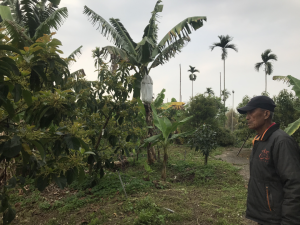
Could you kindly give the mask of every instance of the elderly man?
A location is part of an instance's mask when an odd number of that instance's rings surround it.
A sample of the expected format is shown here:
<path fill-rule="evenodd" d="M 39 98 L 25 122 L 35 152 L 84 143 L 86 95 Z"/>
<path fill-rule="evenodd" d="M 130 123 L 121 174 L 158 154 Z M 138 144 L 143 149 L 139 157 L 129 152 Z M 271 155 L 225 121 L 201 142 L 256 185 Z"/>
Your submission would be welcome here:
<path fill-rule="evenodd" d="M 252 140 L 253 147 L 250 159 L 250 178 L 248 188 L 248 192 L 246 216 L 249 219 L 264 225 L 300 225 L 300 151 L 298 145 L 292 138 L 279 128 L 279 124 L 272 122 L 273 113 L 276 106 L 271 98 L 264 96 L 258 96 L 251 99 L 246 106 L 238 109 L 238 113 L 247 114 L 246 118 L 250 129 L 254 129 L 257 133 L 256 137 Z"/>

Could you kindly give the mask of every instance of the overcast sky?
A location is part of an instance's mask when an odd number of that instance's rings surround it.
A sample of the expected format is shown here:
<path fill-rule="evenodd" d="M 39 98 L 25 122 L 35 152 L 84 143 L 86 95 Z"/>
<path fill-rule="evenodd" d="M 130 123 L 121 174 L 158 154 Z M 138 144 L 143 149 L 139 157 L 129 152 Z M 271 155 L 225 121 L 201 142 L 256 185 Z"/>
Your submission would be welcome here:
<path fill-rule="evenodd" d="M 272 96 L 278 94 L 280 90 L 285 88 L 289 89 L 285 83 L 271 80 L 273 75 L 292 75 L 299 78 L 300 74 L 299 64 L 300 60 L 300 31 L 299 27 L 300 15 L 300 0 L 294 0 L 183 0 L 163 0 L 164 7 L 163 12 L 159 14 L 159 40 L 172 28 L 187 17 L 196 16 L 206 16 L 208 22 L 204 22 L 204 26 L 191 34 L 191 42 L 174 58 L 167 63 L 152 70 L 150 75 L 153 80 L 155 97 L 164 87 L 166 91 L 166 101 L 174 97 L 179 101 L 179 63 L 182 68 L 182 100 L 187 102 L 192 94 L 192 84 L 188 76 L 189 65 L 195 66 L 201 72 L 197 74 L 197 79 L 194 83 L 194 94 L 205 92 L 207 87 L 211 87 L 218 96 L 220 92 L 220 72 L 222 72 L 222 90 L 223 88 L 223 65 L 220 48 L 215 48 L 212 52 L 208 47 L 219 40 L 218 35 L 229 35 L 234 38 L 232 42 L 238 47 L 238 52 L 229 49 L 226 64 L 226 87 L 230 92 L 235 91 L 235 107 L 245 95 L 259 95 L 265 89 L 265 79 L 263 70 L 257 73 L 254 69 L 254 64 L 261 61 L 261 53 L 267 49 L 271 49 L 278 57 L 278 61 L 273 62 L 274 70 L 272 75 L 268 77 L 268 91 Z M 62 48 L 65 57 L 83 44 L 82 55 L 72 67 L 71 71 L 83 68 L 87 75 L 87 80 L 97 80 L 97 74 L 94 67 L 94 61 L 92 57 L 92 50 L 96 47 L 103 47 L 112 44 L 97 31 L 83 14 L 83 7 L 86 5 L 107 20 L 112 17 L 119 18 L 131 35 L 135 42 L 141 41 L 144 29 L 148 22 L 157 0 L 62 0 L 60 7 L 68 6 L 69 17 L 58 31 L 56 37 L 63 42 Z M 232 94 L 227 102 L 227 106 L 232 107 Z"/>

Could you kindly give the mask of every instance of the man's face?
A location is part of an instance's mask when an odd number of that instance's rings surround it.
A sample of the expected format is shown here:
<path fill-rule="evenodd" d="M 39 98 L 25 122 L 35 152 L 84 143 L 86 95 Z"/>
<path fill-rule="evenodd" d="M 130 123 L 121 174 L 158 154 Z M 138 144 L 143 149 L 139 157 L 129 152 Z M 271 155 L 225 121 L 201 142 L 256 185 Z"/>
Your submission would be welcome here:
<path fill-rule="evenodd" d="M 258 108 L 252 110 L 247 112 L 247 116 L 246 116 L 248 128 L 256 130 L 263 126 L 265 124 L 266 120 L 269 116 L 270 112 L 267 110 L 265 110 Z"/>

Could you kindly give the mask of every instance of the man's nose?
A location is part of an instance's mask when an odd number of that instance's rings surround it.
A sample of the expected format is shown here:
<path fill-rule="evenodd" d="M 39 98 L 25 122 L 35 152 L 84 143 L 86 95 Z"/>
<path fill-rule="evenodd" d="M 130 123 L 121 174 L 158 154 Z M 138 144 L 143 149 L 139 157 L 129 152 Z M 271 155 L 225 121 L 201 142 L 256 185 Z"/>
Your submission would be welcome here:
<path fill-rule="evenodd" d="M 250 118 L 249 114 L 247 112 L 246 116 L 246 120 L 249 120 Z"/>

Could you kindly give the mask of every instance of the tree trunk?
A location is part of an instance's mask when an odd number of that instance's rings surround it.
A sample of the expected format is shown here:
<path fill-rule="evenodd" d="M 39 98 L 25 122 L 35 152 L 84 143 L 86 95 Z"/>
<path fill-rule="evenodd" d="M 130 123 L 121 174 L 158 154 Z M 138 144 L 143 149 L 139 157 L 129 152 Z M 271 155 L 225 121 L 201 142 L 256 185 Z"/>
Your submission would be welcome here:
<path fill-rule="evenodd" d="M 193 97 L 193 79 L 192 81 L 192 99 Z"/>
<path fill-rule="evenodd" d="M 224 98 L 224 127 L 225 129 L 226 117 L 226 109 L 225 106 L 226 108 L 226 103 L 225 96 L 223 96 Z M 224 95 L 225 93 L 225 57 L 224 59 Z"/>
<path fill-rule="evenodd" d="M 224 91 L 225 89 L 225 58 L 224 60 Z"/>
<path fill-rule="evenodd" d="M 265 70 L 265 91 L 267 94 L 267 72 Z"/>
<path fill-rule="evenodd" d="M 205 155 L 205 163 L 203 164 L 207 165 L 208 157 L 208 155 Z"/>
<path fill-rule="evenodd" d="M 160 161 L 160 150 L 158 146 L 157 147 L 157 160 Z"/>
<path fill-rule="evenodd" d="M 164 148 L 164 156 L 163 163 L 162 174 L 161 176 L 164 181 L 166 181 L 166 167 L 168 159 L 168 157 L 167 148 Z"/>
<path fill-rule="evenodd" d="M 145 103 L 144 105 L 146 113 L 146 120 L 147 126 L 153 126 L 152 114 L 152 110 L 150 104 L 151 103 Z M 148 162 L 150 165 L 154 163 L 156 157 L 155 154 L 155 150 L 153 146 L 152 146 L 150 142 L 147 146 L 147 152 Z M 154 133 L 152 128 L 149 128 L 148 131 L 148 137 L 154 136 L 153 135 Z"/>

